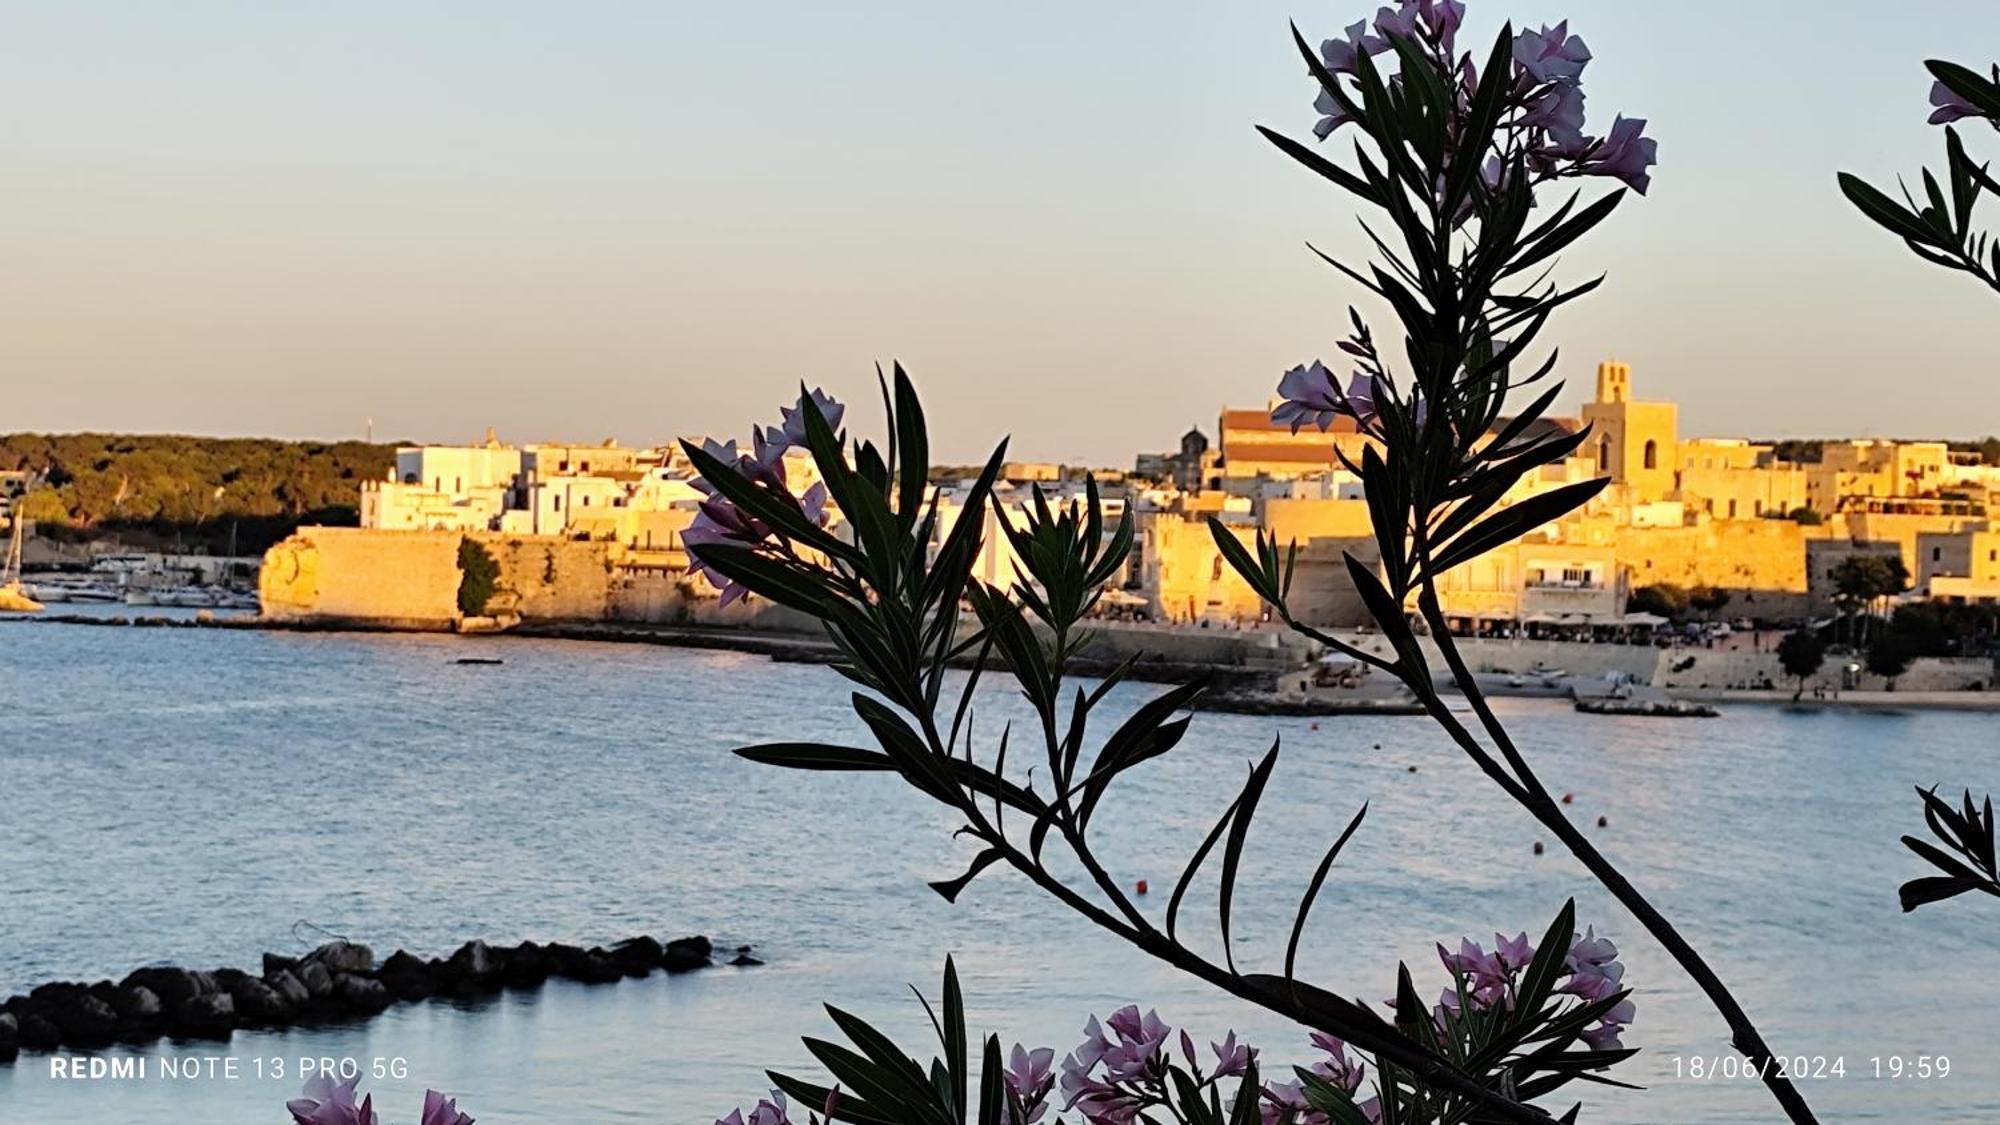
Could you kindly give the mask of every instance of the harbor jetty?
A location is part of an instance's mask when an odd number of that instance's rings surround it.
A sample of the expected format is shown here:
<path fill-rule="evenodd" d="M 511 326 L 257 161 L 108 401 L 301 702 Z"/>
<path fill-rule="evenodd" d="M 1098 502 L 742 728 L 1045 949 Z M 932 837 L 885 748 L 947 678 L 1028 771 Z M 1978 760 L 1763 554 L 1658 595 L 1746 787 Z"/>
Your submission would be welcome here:
<path fill-rule="evenodd" d="M 509 946 L 470 940 L 444 958 L 426 958 L 401 950 L 378 962 L 370 947 L 337 939 L 296 958 L 267 952 L 258 971 L 226 967 L 204 971 L 160 965 L 137 968 L 117 982 L 52 981 L 0 1002 L 0 1062 L 11 1062 L 22 1051 L 89 1050 L 149 1043 L 162 1038 L 226 1041 L 240 1028 L 274 1028 L 366 1019 L 396 1004 L 436 998 L 475 1000 L 509 990 L 538 988 L 552 978 L 604 985 L 659 972 L 679 974 L 715 966 L 717 951 L 705 935 L 664 941 L 640 934 L 604 948 L 528 941 Z M 739 947 L 727 963 L 736 966 L 760 966 L 748 947 Z"/>

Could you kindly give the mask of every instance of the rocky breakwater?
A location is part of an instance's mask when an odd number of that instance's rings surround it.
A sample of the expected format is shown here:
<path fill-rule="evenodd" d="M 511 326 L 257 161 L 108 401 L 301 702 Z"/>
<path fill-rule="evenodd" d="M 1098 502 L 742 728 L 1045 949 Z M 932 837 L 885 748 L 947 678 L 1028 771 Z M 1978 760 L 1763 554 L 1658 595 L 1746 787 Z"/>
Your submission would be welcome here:
<path fill-rule="evenodd" d="M 476 999 L 506 990 L 536 988 L 553 978 L 600 985 L 656 972 L 681 973 L 714 966 L 716 952 L 707 937 L 684 937 L 665 942 L 642 934 L 605 948 L 525 941 L 508 947 L 470 941 L 444 958 L 424 958 L 401 949 L 379 962 L 368 946 L 335 940 L 297 958 L 265 953 L 261 973 L 232 968 L 204 971 L 164 966 L 138 968 L 118 982 L 51 982 L 0 1003 L 0 1061 L 12 1061 L 20 1051 L 91 1050 L 118 1044 L 146 1044 L 163 1037 L 227 1041 L 238 1028 L 283 1027 L 365 1019 L 395 1004 L 433 998 Z M 761 965 L 745 947 L 735 951 L 731 965 Z"/>

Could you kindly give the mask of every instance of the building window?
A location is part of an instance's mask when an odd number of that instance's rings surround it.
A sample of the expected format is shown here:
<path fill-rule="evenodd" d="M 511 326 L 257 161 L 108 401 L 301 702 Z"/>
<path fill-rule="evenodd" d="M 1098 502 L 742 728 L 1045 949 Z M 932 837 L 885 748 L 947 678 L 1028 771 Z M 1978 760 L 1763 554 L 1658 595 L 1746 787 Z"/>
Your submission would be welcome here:
<path fill-rule="evenodd" d="M 1657 469 L 1657 442 L 1649 439 L 1645 444 L 1643 450 L 1643 467 L 1648 470 Z"/>
<path fill-rule="evenodd" d="M 1728 503 L 1728 518 L 1733 519 L 1737 517 L 1738 511 L 1738 502 L 1732 498 Z"/>
<path fill-rule="evenodd" d="M 1610 468 L 1610 440 L 1607 435 L 1599 440 L 1597 454 L 1597 468 L 1599 472 L 1608 472 Z"/>

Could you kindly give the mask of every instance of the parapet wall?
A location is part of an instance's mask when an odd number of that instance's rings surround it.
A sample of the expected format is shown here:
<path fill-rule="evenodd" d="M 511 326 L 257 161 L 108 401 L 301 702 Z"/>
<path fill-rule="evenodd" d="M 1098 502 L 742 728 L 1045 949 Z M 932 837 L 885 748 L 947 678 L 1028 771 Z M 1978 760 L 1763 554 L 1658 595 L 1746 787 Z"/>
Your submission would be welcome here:
<path fill-rule="evenodd" d="M 777 632 L 818 632 L 817 626 L 797 612 L 759 600 L 722 607 L 714 597 L 689 597 L 678 572 L 621 568 L 619 546 L 613 543 L 492 532 L 420 531 L 306 527 L 268 551 L 260 582 L 263 615 L 280 621 L 400 629 L 449 631 L 458 625 L 459 545 L 467 537 L 485 549 L 497 564 L 496 599 L 524 620 L 544 622 L 622 622 L 750 629 Z"/>
<path fill-rule="evenodd" d="M 457 617 L 457 593 L 461 577 L 456 558 L 461 537 L 457 532 L 379 532 L 359 528 L 304 527 L 266 552 L 258 587 L 264 616 L 286 621 L 359 622 L 394 628 L 451 629 Z"/>

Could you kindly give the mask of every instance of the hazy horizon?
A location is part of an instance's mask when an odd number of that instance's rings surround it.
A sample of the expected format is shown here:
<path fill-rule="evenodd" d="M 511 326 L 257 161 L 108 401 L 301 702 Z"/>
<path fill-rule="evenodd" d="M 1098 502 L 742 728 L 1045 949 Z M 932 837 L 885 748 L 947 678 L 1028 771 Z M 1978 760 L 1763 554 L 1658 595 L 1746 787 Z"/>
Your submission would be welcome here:
<path fill-rule="evenodd" d="M 1306 251 L 1364 252 L 1350 201 L 1264 144 L 1253 124 L 1310 138 L 1312 88 L 1288 41 L 1292 17 L 1315 43 L 1377 4 L 1013 5 L 1002 11 L 881 3 L 860 14 L 782 0 L 754 11 L 678 4 L 200 5 L 10 6 L 0 92 L 16 110 L 0 128 L 1 233 L 11 266 L 0 285 L 0 429 L 357 439 L 371 416 L 381 441 L 600 440 L 649 445 L 680 433 L 745 434 L 808 380 L 857 405 L 850 425 L 876 426 L 875 361 L 902 360 L 923 390 L 942 458 L 971 461 L 1007 432 L 1019 458 L 1116 465 L 1213 423 L 1220 406 L 1262 404 L 1285 367 L 1331 353 L 1357 289 Z M 1609 273 L 1605 286 L 1552 321 L 1572 413 L 1603 357 L 1632 363 L 1637 397 L 1678 400 L 1684 435 L 1978 439 L 2000 429 L 2000 296 L 1917 260 L 1839 198 L 1836 170 L 1886 183 L 1942 160 L 1943 131 L 1926 125 L 1927 56 L 1986 66 L 1964 43 L 2000 45 L 2000 7 L 1917 21 L 1894 3 L 1817 3 L 1809 20 L 1775 6 L 1469 2 L 1472 42 L 1489 42 L 1502 20 L 1571 21 L 1596 54 L 1586 77 L 1592 132 L 1620 113 L 1647 118 L 1662 147 L 1651 197 L 1634 198 L 1562 266 L 1565 279 Z M 2000 136 L 1965 130 L 1975 155 L 2000 156 Z"/>

